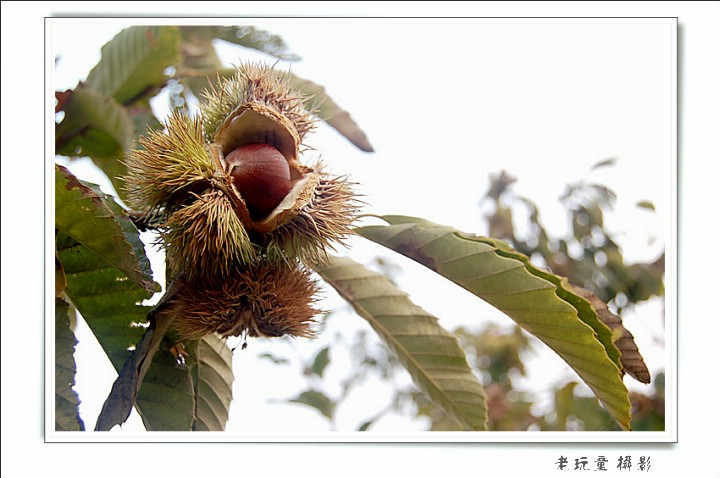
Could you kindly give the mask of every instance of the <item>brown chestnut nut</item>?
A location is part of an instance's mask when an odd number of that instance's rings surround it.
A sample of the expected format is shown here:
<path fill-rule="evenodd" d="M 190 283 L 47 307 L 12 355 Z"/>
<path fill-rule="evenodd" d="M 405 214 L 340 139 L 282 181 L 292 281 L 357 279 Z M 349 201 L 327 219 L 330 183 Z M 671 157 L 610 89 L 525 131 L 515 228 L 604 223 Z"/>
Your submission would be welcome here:
<path fill-rule="evenodd" d="M 290 189 L 290 174 L 288 162 L 282 154 L 275 147 L 262 143 L 250 143 L 239 146 L 228 154 L 225 158 L 229 172 L 233 179 L 235 186 L 246 203 L 254 217 L 263 217 L 269 214 L 286 196 Z"/>

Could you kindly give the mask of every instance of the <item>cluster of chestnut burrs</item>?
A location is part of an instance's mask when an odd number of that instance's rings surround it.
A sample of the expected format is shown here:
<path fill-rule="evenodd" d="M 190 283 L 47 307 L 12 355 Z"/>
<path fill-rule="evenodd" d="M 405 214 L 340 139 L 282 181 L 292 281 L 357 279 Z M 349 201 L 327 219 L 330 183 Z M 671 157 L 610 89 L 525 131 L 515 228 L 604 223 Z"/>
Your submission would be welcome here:
<path fill-rule="evenodd" d="M 234 77 L 221 81 L 207 92 L 195 117 L 178 110 L 169 118 L 164 131 L 154 131 L 140 139 L 140 148 L 131 152 L 125 161 L 128 169 L 126 180 L 130 208 L 142 211 L 159 233 L 159 241 L 166 253 L 169 289 L 162 310 L 174 318 L 172 327 L 180 340 L 195 339 L 214 332 L 224 336 L 311 336 L 315 316 L 320 312 L 316 306 L 317 285 L 309 270 L 324 258 L 328 249 L 348 236 L 360 204 L 346 178 L 327 175 L 319 163 L 310 165 L 300 162 L 304 136 L 315 127 L 314 101 L 292 88 L 290 75 L 261 64 L 239 66 Z"/>

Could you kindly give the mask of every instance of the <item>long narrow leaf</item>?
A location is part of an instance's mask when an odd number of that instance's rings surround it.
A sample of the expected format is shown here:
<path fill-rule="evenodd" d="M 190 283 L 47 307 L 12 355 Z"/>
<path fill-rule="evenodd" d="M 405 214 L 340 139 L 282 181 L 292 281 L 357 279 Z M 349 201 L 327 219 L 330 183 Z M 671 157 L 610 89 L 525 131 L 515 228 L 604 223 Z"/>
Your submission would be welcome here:
<path fill-rule="evenodd" d="M 158 286 L 151 279 L 149 264 L 137 231 L 121 208 L 109 197 L 101 193 L 91 185 L 83 184 L 64 168 L 58 167 L 56 171 L 56 248 L 58 261 L 63 270 L 66 283 L 64 291 L 84 318 L 115 368 L 120 372 L 134 347 L 144 334 L 150 307 L 139 305 L 142 301 L 150 298 Z M 193 390 L 188 370 L 178 367 L 166 344 L 160 353 L 156 354 L 137 400 L 138 409 L 148 429 L 191 429 L 194 413 Z"/>
<path fill-rule="evenodd" d="M 431 400 L 459 423 L 465 430 L 485 430 L 487 419 L 486 397 L 482 385 L 472 373 L 456 337 L 441 327 L 436 318 L 411 302 L 405 293 L 397 289 L 386 276 L 369 270 L 349 258 L 331 257 L 326 264 L 318 267 L 317 272 L 347 300 L 363 318 L 367 320 L 381 338 L 396 355 L 408 371 L 417 387 Z"/>
<path fill-rule="evenodd" d="M 85 319 L 116 369 L 120 369 L 129 354 L 128 349 L 136 344 L 144 332 L 144 328 L 136 325 L 145 323 L 150 307 L 137 305 L 143 301 L 150 298 L 151 294 L 129 279 L 127 275 L 112 265 L 88 247 L 84 246 L 63 232 L 59 232 L 56 237 L 56 243 L 58 259 L 62 264 L 67 282 L 65 292 Z"/>
<path fill-rule="evenodd" d="M 74 358 L 74 353 L 77 340 L 70 326 L 70 306 L 62 299 L 56 299 L 55 306 L 55 429 L 59 431 L 81 431 L 85 429 L 84 422 L 80 417 L 78 408 L 80 401 L 78 395 L 72 388 L 75 384 L 76 366 Z"/>
<path fill-rule="evenodd" d="M 588 300 L 588 298 L 577 292 L 576 288 L 569 283 L 566 278 L 555 275 L 534 266 L 526 255 L 512 250 L 509 245 L 499 240 L 475 236 L 464 235 L 463 237 L 490 245 L 496 248 L 496 252 L 501 256 L 511 258 L 522 262 L 528 273 L 552 283 L 556 288 L 556 294 L 561 298 L 572 305 L 577 311 L 577 317 L 591 327 L 595 333 L 597 338 L 605 348 L 607 355 L 617 367 L 621 369 L 621 353 L 614 343 L 611 329 L 604 323 Z"/>
<path fill-rule="evenodd" d="M 633 336 L 624 326 L 620 317 L 610 311 L 607 305 L 589 290 L 578 287 L 573 287 L 575 293 L 586 299 L 591 305 L 600 319 L 606 325 L 612 330 L 614 343 L 621 353 L 620 360 L 624 371 L 637 380 L 645 384 L 650 383 L 651 379 L 650 373 L 638 348 Z"/>
<path fill-rule="evenodd" d="M 292 84 L 303 93 L 312 97 L 318 105 L 317 115 L 359 149 L 365 152 L 373 152 L 374 150 L 366 135 L 349 113 L 341 108 L 327 93 L 325 88 L 311 81 L 292 75 Z"/>
<path fill-rule="evenodd" d="M 67 281 L 65 292 L 85 320 L 117 371 L 121 372 L 134 347 L 138 344 L 146 331 L 147 317 L 152 308 L 138 304 L 150 297 L 149 293 L 132 281 L 123 273 L 92 251 L 60 231 L 56 238 L 57 255 L 64 268 Z M 155 356 L 139 391 L 136 405 L 147 428 L 151 430 L 191 430 L 194 406 L 192 386 L 187 368 L 177 365 L 174 358 L 168 350 L 168 344 L 164 343 L 159 352 Z"/>
<path fill-rule="evenodd" d="M 108 96 L 115 98 L 120 104 L 128 104 L 146 92 L 163 85 L 166 79 L 164 70 L 179 60 L 180 32 L 177 26 L 153 26 L 137 25 L 123 30 L 101 48 L 101 59 L 89 74 L 86 83 L 88 87 Z"/>
<path fill-rule="evenodd" d="M 456 283 L 499 309 L 558 353 L 579 375 L 623 429 L 630 429 L 630 404 L 627 389 L 621 379 L 619 352 L 613 343 L 610 331 L 599 319 L 588 303 L 565 287 L 560 278 L 539 271 L 506 246 L 501 247 L 496 240 L 465 235 L 453 229 L 416 218 L 397 216 L 384 216 L 390 226 L 368 226 L 357 229 L 359 234 L 402 254 L 424 265 Z"/>
<path fill-rule="evenodd" d="M 178 364 L 174 356 L 167 349 L 167 343 L 163 343 L 159 352 L 153 356 L 151 365 L 140 386 L 137 396 L 137 408 L 145 426 L 148 431 L 190 431 L 194 420 L 195 396 L 192 377 L 187 365 Z"/>
<path fill-rule="evenodd" d="M 195 419 L 192 429 L 198 431 L 220 431 L 224 430 L 228 419 L 230 404 L 232 400 L 232 386 L 234 379 L 232 368 L 232 353 L 226 345 L 226 341 L 215 335 L 210 335 L 194 342 L 190 346 L 191 374 L 193 381 L 196 400 L 195 413 Z"/>

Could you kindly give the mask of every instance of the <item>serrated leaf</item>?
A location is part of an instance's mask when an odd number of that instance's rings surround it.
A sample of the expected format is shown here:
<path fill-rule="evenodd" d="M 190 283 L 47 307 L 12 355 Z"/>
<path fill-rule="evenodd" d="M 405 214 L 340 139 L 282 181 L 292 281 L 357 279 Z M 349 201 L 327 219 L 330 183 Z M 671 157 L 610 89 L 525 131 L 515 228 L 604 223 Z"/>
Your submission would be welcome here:
<path fill-rule="evenodd" d="M 317 353 L 315 357 L 312 365 L 310 369 L 312 373 L 320 377 L 322 377 L 325 369 L 330 362 L 329 355 L 329 347 L 325 347 Z"/>
<path fill-rule="evenodd" d="M 299 90 L 306 95 L 311 96 L 318 105 L 317 115 L 344 137 L 361 150 L 367 152 L 373 152 L 374 150 L 366 135 L 347 111 L 343 110 L 327 93 L 325 88 L 311 81 L 292 75 L 292 84 Z"/>
<path fill-rule="evenodd" d="M 532 264 L 527 256 L 511 249 L 509 245 L 499 240 L 465 235 L 466 238 L 494 246 L 500 256 L 514 259 L 522 262 L 528 273 L 552 283 L 556 288 L 556 294 L 575 308 L 577 312 L 577 317 L 592 328 L 598 339 L 605 349 L 607 355 L 617 367 L 621 369 L 621 354 L 616 346 L 612 331 L 608 325 L 598 316 L 597 311 L 583 295 L 578 293 L 577 288 L 568 282 L 566 278 L 558 276 L 536 267 Z"/>
<path fill-rule="evenodd" d="M 85 431 L 84 423 L 79 414 L 79 397 L 73 388 L 75 384 L 76 366 L 74 358 L 75 347 L 78 342 L 70 327 L 69 304 L 61 299 L 55 299 L 55 430 L 60 431 Z"/>
<path fill-rule="evenodd" d="M 621 379 L 619 353 L 612 341 L 612 335 L 608 327 L 601 322 L 588 302 L 570 291 L 563 279 L 535 268 L 525 256 L 512 250 L 498 240 L 466 235 L 456 230 L 416 218 L 400 216 L 383 216 L 390 226 L 368 226 L 357 229 L 359 234 L 417 261 L 476 295 L 506 314 L 526 330 L 544 342 L 568 363 L 591 389 L 623 429 L 630 429 L 630 405 L 627 389 Z"/>
<path fill-rule="evenodd" d="M 134 282 L 149 291 L 157 291 L 157 286 L 152 279 L 152 272 L 137 230 L 123 209 L 109 196 L 101 193 L 96 185 L 84 184 L 62 166 L 56 164 L 55 173 L 55 227 L 68 235 L 106 260 L 109 264 L 123 272 Z"/>
<path fill-rule="evenodd" d="M 440 326 L 436 318 L 411 302 L 407 295 L 398 289 L 386 276 L 367 269 L 359 263 L 344 257 L 330 257 L 326 264 L 315 268 L 325 281 L 337 290 L 340 295 L 352 305 L 360 316 L 367 320 L 383 341 L 395 354 L 410 374 L 415 384 L 428 398 L 452 417 L 466 430 L 485 430 L 487 421 L 486 397 L 482 385 L 472 373 L 456 337 Z"/>
<path fill-rule="evenodd" d="M 64 268 L 67 284 L 65 292 L 75 306 L 85 319 L 116 369 L 121 369 L 129 353 L 128 348 L 136 344 L 144 332 L 144 328 L 132 325 L 144 323 L 150 307 L 138 305 L 144 300 L 150 298 L 151 294 L 131 280 L 125 274 L 89 248 L 84 246 L 60 230 L 56 237 L 57 255 Z"/>
<path fill-rule="evenodd" d="M 195 341 L 188 347 L 190 355 L 188 362 L 193 380 L 195 397 L 195 420 L 192 427 L 193 431 L 224 431 L 228 419 L 230 404 L 232 400 L 232 386 L 234 379 L 232 368 L 232 351 L 226 346 L 226 341 L 215 335 L 210 335 Z"/>
<path fill-rule="evenodd" d="M 127 168 L 120 160 L 133 143 L 133 122 L 126 109 L 112 99 L 87 88 L 79 87 L 75 90 L 66 92 L 67 100 L 65 115 L 61 123 L 56 124 L 56 154 L 73 157 L 87 156 L 109 178 L 119 196 L 126 198 L 123 176 L 127 173 Z"/>
<path fill-rule="evenodd" d="M 642 383 L 649 384 L 651 379 L 650 373 L 636 344 L 633 336 L 624 326 L 620 317 L 610 311 L 607 305 L 589 290 L 575 286 L 572 287 L 575 293 L 586 299 L 596 312 L 600 320 L 612 330 L 612 341 L 621 353 L 620 359 L 623 371 Z"/>
<path fill-rule="evenodd" d="M 108 96 L 115 98 L 120 104 L 128 104 L 145 93 L 163 85 L 166 80 L 164 70 L 179 61 L 180 32 L 177 26 L 153 26 L 139 25 L 124 29 L 101 48 L 101 59 L 88 75 L 86 83 L 88 87 Z"/>
<path fill-rule="evenodd" d="M 55 128 L 56 154 L 75 157 L 84 156 L 100 159 L 115 159 L 123 156 L 125 151 L 132 144 L 133 136 L 133 123 L 126 110 L 112 98 L 87 88 L 79 87 L 71 92 L 69 98 L 64 106 L 64 118 Z"/>
<path fill-rule="evenodd" d="M 316 409 L 324 416 L 331 420 L 332 420 L 336 404 L 331 399 L 321 392 L 314 390 L 308 390 L 291 399 L 288 400 L 289 403 L 297 403 L 309 406 Z"/>
<path fill-rule="evenodd" d="M 67 281 L 65 292 L 87 323 L 116 370 L 120 373 L 131 354 L 130 349 L 138 344 L 146 331 L 147 317 L 152 308 L 140 305 L 142 301 L 150 298 L 152 294 L 134 282 L 125 274 L 89 248 L 84 246 L 60 230 L 56 237 L 57 256 L 63 267 Z M 147 428 L 153 430 L 191 430 L 194 408 L 192 383 L 187 369 L 177 365 L 174 358 L 168 350 L 168 344 L 164 343 L 156 354 L 138 393 L 136 406 Z"/>

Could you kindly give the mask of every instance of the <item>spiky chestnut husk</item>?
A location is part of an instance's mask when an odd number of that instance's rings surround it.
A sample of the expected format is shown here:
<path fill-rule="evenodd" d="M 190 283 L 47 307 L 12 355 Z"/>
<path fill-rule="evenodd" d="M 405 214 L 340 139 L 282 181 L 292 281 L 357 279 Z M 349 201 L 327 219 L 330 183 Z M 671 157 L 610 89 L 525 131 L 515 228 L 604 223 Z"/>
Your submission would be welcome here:
<path fill-rule="evenodd" d="M 270 66 L 258 63 L 240 65 L 232 79 L 221 79 L 217 86 L 213 86 L 204 96 L 201 108 L 206 139 L 211 142 L 218 142 L 218 138 L 229 127 L 232 120 L 241 120 L 244 113 L 254 119 L 265 119 L 285 124 L 286 131 L 278 133 L 273 126 L 265 130 L 253 127 L 247 136 L 257 136 L 257 140 L 238 137 L 238 144 L 254 142 L 273 143 L 273 138 L 286 140 L 294 135 L 298 146 L 308 132 L 314 129 L 316 107 L 313 100 L 292 87 L 292 78 L 290 73 L 277 70 Z M 293 144 L 286 148 L 275 145 L 287 157 L 291 160 L 297 158 L 297 153 L 292 154 Z M 229 143 L 224 155 L 234 148 Z"/>
<path fill-rule="evenodd" d="M 232 79 L 222 81 L 207 94 L 201 107 L 206 138 L 215 145 L 220 155 L 232 154 L 239 145 L 254 142 L 265 142 L 281 152 L 288 162 L 291 190 L 269 215 L 256 217 L 241 197 L 236 203 L 236 210 L 254 243 L 260 245 L 266 256 L 274 260 L 291 261 L 298 258 L 307 263 L 321 262 L 335 243 L 340 243 L 352 233 L 350 226 L 360 209 L 361 202 L 357 200 L 352 184 L 346 178 L 328 175 L 319 162 L 311 167 L 301 164 L 298 158 L 301 142 L 314 125 L 312 100 L 293 89 L 290 75 L 265 65 L 253 64 L 240 66 Z M 224 167 L 229 171 L 231 164 Z"/>
<path fill-rule="evenodd" d="M 233 208 L 232 201 L 223 191 L 210 190 L 198 196 L 188 205 L 183 206 L 171 215 L 160 230 L 161 245 L 165 246 L 168 258 L 176 259 L 169 264 L 171 276 L 184 274 L 190 282 L 207 277 L 225 277 L 231 274 L 234 267 L 261 259 L 292 264 L 298 260 L 309 265 L 321 263 L 326 258 L 327 250 L 332 250 L 352 233 L 350 222 L 358 212 L 360 204 L 346 178 L 323 175 L 313 186 L 307 199 L 293 204 L 298 209 L 286 211 L 293 218 L 266 232 L 252 230 L 248 232 Z"/>
<path fill-rule="evenodd" d="M 196 339 L 215 332 L 223 337 L 246 335 L 253 337 L 279 337 L 285 335 L 300 337 L 313 337 L 314 316 L 323 312 L 315 307 L 318 286 L 307 270 L 297 264 L 291 266 L 261 261 L 236 271 L 230 281 L 200 283 L 184 282 L 181 277 L 175 285 L 177 291 L 165 306 L 167 312 L 176 316 L 173 327 L 180 341 Z"/>
<path fill-rule="evenodd" d="M 205 140 L 200 118 L 191 118 L 179 111 L 175 111 L 166 122 L 166 131 L 153 131 L 139 139 L 140 149 L 132 150 L 125 159 L 128 174 L 124 177 L 130 208 L 150 213 L 165 213 L 174 206 L 184 201 L 191 192 L 200 192 L 208 188 L 209 183 L 218 172 L 218 166 L 211 156 Z"/>
<path fill-rule="evenodd" d="M 299 259 L 309 264 L 320 262 L 335 243 L 341 243 L 351 232 L 350 226 L 359 209 L 351 184 L 343 178 L 329 176 L 318 163 L 314 168 L 301 164 L 298 159 L 301 138 L 311 129 L 312 119 L 305 100 L 288 86 L 288 76 L 266 67 L 255 66 L 240 67 L 234 80 L 226 81 L 212 91 L 202 106 L 204 132 L 199 119 L 191 119 L 181 113 L 175 113 L 167 123 L 167 133 L 153 133 L 141 141 L 144 149 L 132 152 L 126 162 L 129 172 L 127 180 L 132 208 L 147 211 L 160 219 L 161 243 L 166 247 L 171 275 L 185 275 L 193 282 L 208 277 L 225 277 L 234 266 L 247 264 L 259 258 L 290 264 Z M 290 174 L 290 191 L 271 212 L 253 213 L 233 181 L 231 162 L 226 161 L 225 156 L 244 144 L 259 141 L 279 151 L 287 161 Z"/>
<path fill-rule="evenodd" d="M 302 206 L 292 212 L 292 219 L 281 223 L 268 233 L 260 234 L 257 240 L 263 247 L 267 256 L 274 260 L 286 261 L 295 256 L 307 264 L 316 264 L 324 262 L 328 250 L 334 250 L 336 244 L 344 245 L 344 240 L 352 234 L 351 223 L 358 214 L 362 204 L 347 177 L 331 176 L 322 172 L 322 165 L 318 163 L 314 169 L 319 172 L 318 181 L 311 190 L 312 192 Z"/>
<path fill-rule="evenodd" d="M 161 242 L 165 247 L 167 257 L 173 259 L 168 264 L 171 276 L 182 275 L 189 281 L 197 281 L 207 277 L 228 277 L 237 265 L 250 263 L 256 260 L 259 254 L 257 246 L 250 241 L 247 231 L 233 210 L 232 204 L 225 193 L 219 190 L 209 189 L 201 195 L 196 196 L 194 201 L 171 214 L 159 230 Z"/>

